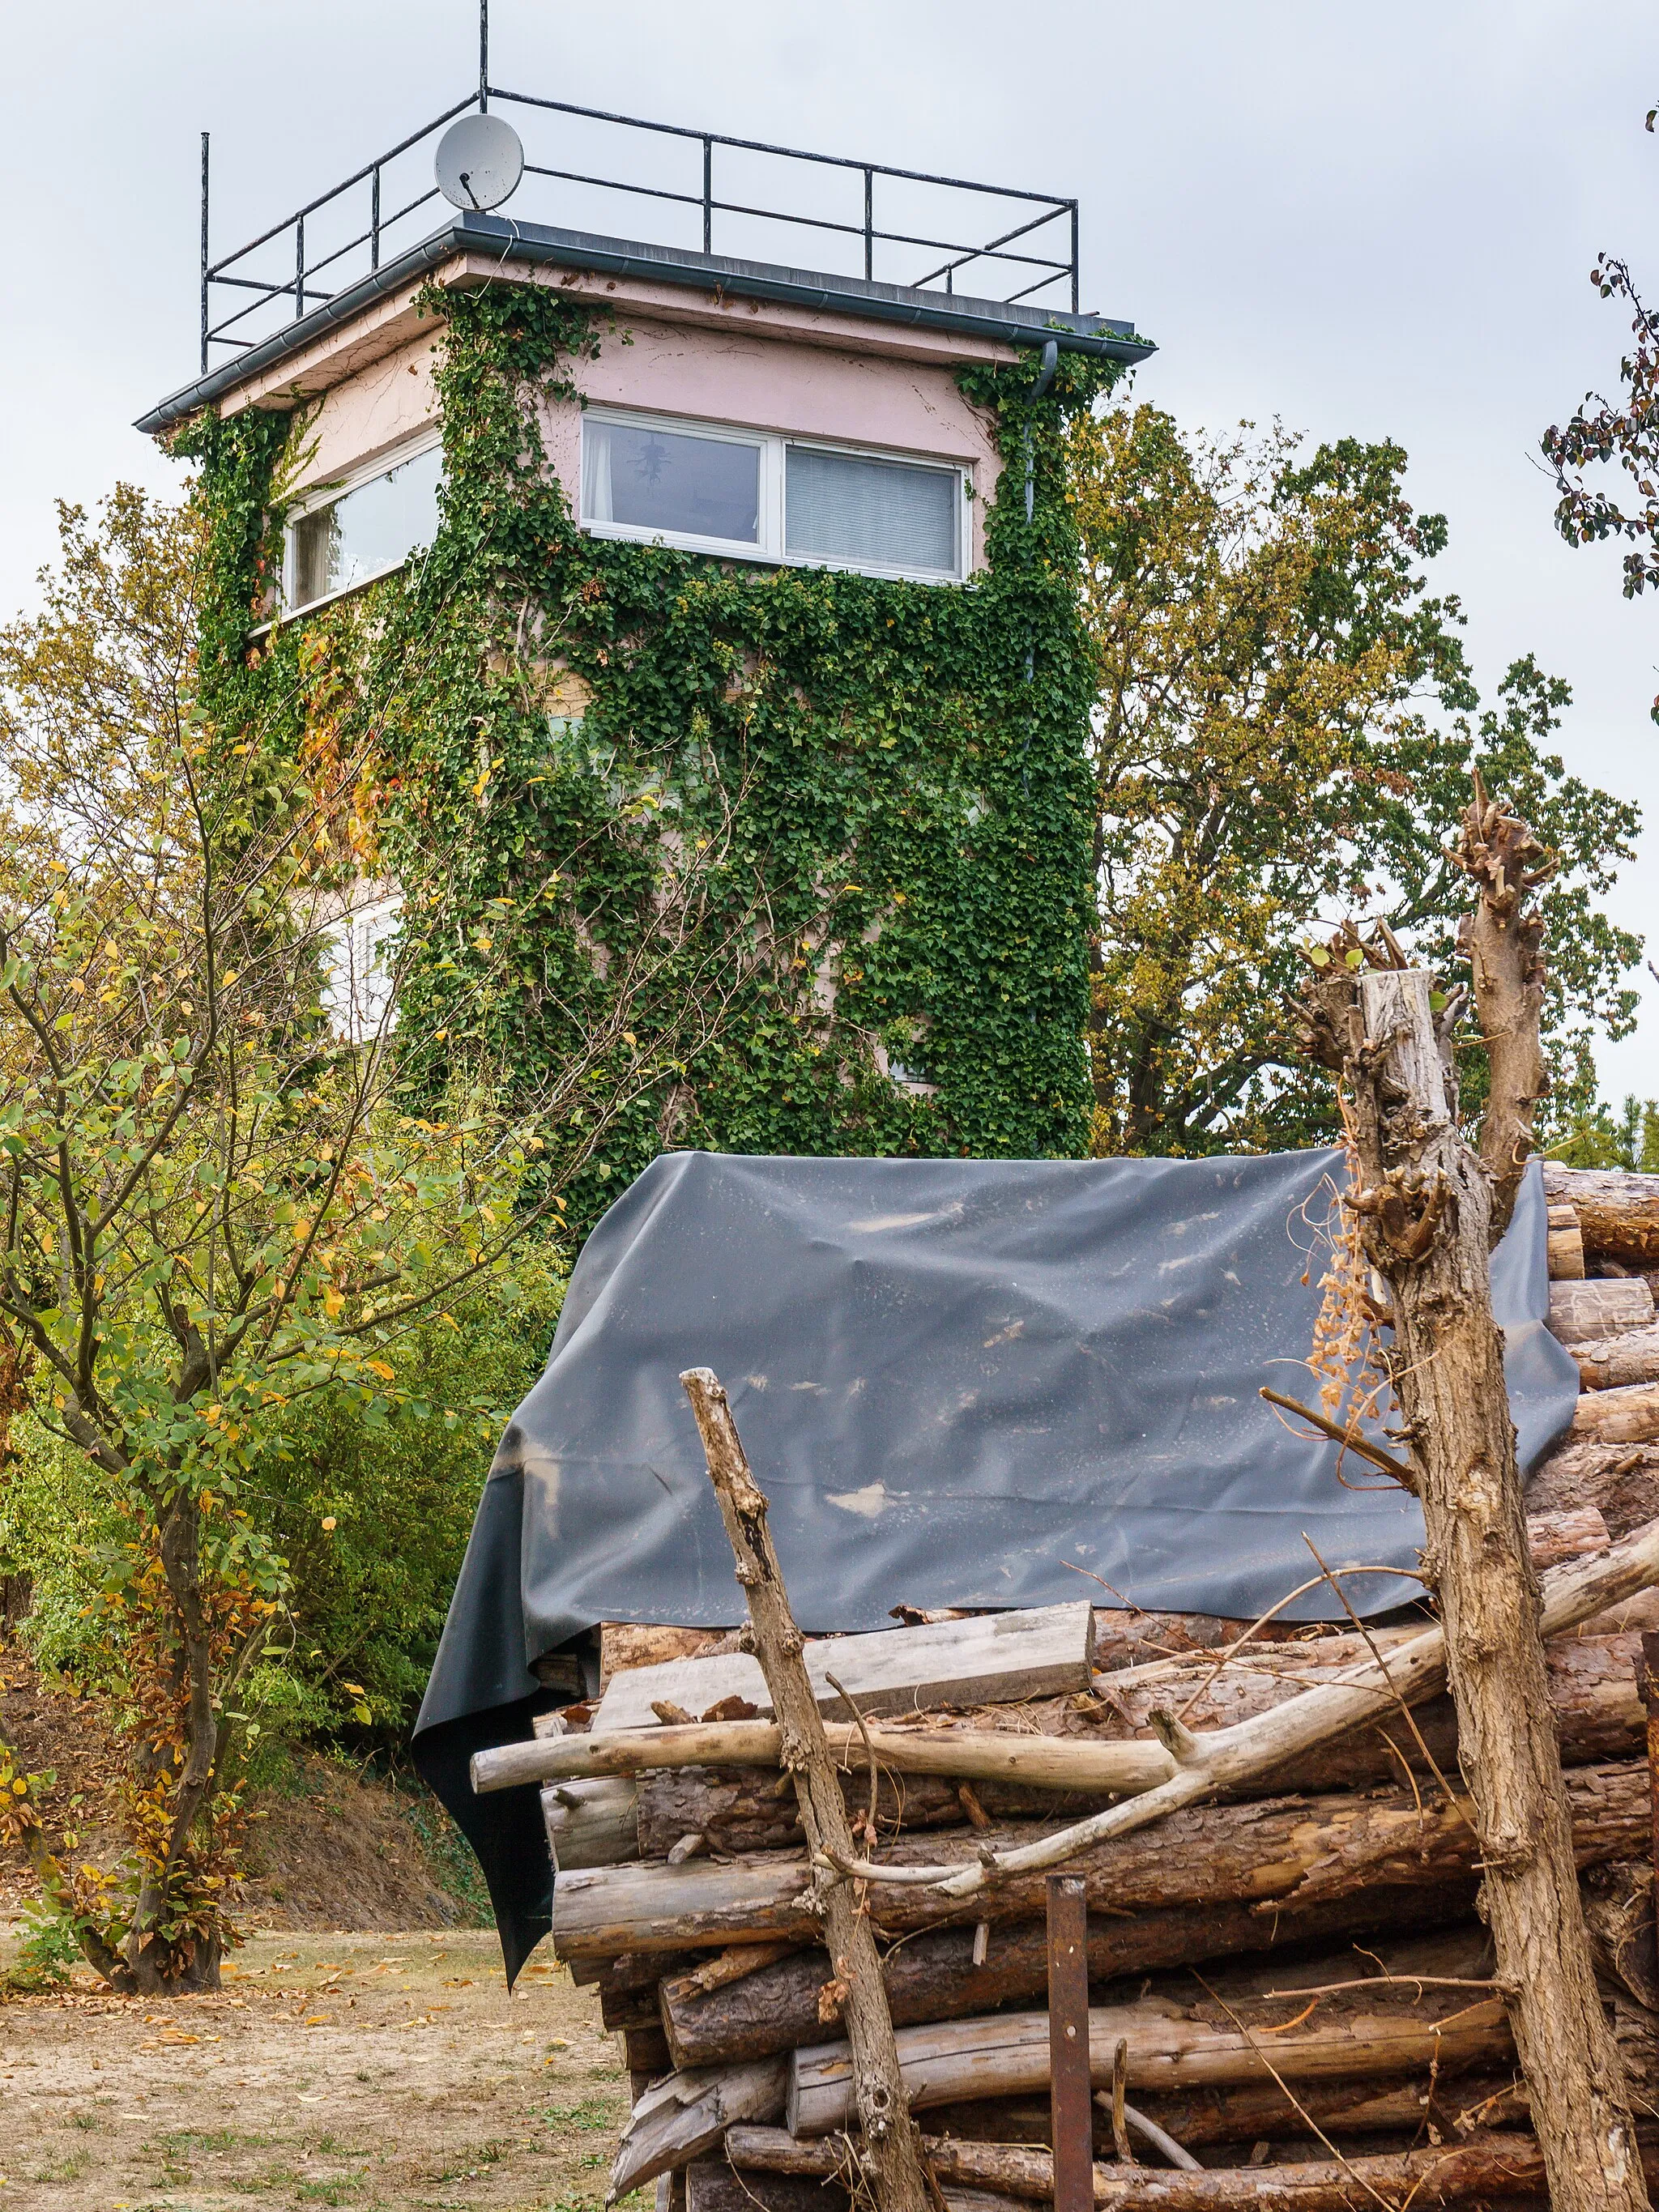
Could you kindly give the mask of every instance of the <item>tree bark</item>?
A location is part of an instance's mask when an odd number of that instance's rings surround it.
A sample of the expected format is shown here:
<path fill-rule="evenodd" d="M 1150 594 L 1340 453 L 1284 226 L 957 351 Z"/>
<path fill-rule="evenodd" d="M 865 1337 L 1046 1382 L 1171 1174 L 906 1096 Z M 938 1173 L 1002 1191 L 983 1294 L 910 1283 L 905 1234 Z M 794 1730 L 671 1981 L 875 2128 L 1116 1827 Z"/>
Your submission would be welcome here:
<path fill-rule="evenodd" d="M 709 1370 L 691 1370 L 681 1376 L 698 1424 L 711 1480 L 737 1562 L 737 1579 L 744 1588 L 755 1646 L 783 1735 L 781 1760 L 794 1778 L 801 1814 L 811 1850 L 850 1854 L 854 1841 L 836 1769 L 769 1532 L 766 1498 L 753 1480 L 722 1387 Z M 853 2104 L 862 2131 L 861 2163 L 878 2212 L 932 2212 L 918 2136 L 903 2087 L 872 1925 L 862 1901 L 845 1884 L 836 1884 L 812 1898 L 823 1924 L 848 2034 Z"/>
<path fill-rule="evenodd" d="M 1359 1188 L 1347 1202 L 1359 1218 L 1368 1258 L 1389 1286 L 1395 1340 L 1388 1362 L 1412 1446 L 1427 1532 L 1425 1577 L 1439 1597 L 1464 1772 L 1471 1786 L 1485 1876 L 1483 1889 L 1554 2206 L 1564 2212 L 1634 2212 L 1648 2204 L 1619 2053 L 1599 2002 L 1575 1874 L 1571 1816 L 1548 1709 L 1537 1580 L 1528 1556 L 1522 1488 L 1490 1290 L 1489 1255 L 1507 1223 L 1530 1150 L 1534 1107 L 1546 1084 L 1539 1038 L 1541 923 L 1522 904 L 1541 851 L 1525 827 L 1486 802 L 1478 786 L 1457 855 L 1480 893 L 1466 929 L 1491 1085 L 1477 1158 L 1462 1139 L 1425 971 L 1382 967 L 1356 980 L 1344 952 L 1315 988 L 1319 1016 L 1343 1066 Z"/>
<path fill-rule="evenodd" d="M 1467 1798 L 1447 1805 L 1434 1789 L 1205 1806 L 1172 1814 L 1152 1831 L 1115 1838 L 1066 1861 L 1088 1881 L 1090 1909 L 1123 1914 L 1250 1904 L 1266 1928 L 1274 1915 L 1379 1888 L 1421 1891 L 1470 1876 L 1481 1853 Z M 560 1880 L 554 1896 L 554 1947 L 562 1960 L 743 1943 L 822 1941 L 805 1859 L 796 1853 L 720 1865 L 694 1859 L 677 1867 L 639 1863 L 580 1872 Z M 1571 1770 L 1570 1850 L 1585 1867 L 1644 1850 L 1649 1830 L 1648 1777 L 1644 1762 Z M 876 1925 L 890 1936 L 983 1917 L 997 1926 L 1042 1914 L 1042 1869 L 1004 1877 L 965 1914 L 943 1884 L 872 1883 L 868 1908 Z M 945 1871 L 980 1865 L 981 1850 L 1000 1860 L 1036 1856 L 1024 1830 L 995 1829 L 962 1838 L 926 1835 L 882 1851 L 881 1869 L 932 1869 L 943 1850 Z"/>

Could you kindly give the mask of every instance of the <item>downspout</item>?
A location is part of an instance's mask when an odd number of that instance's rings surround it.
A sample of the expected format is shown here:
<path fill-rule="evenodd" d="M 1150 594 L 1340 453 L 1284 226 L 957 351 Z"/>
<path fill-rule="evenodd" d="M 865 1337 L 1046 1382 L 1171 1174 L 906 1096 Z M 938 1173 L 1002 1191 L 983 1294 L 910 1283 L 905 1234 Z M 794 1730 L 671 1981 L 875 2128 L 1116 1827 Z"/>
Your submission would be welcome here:
<path fill-rule="evenodd" d="M 1058 342 L 1051 337 L 1044 343 L 1042 351 L 1040 373 L 1027 396 L 1028 404 L 1034 404 L 1045 396 L 1052 383 L 1056 372 L 1058 358 Z M 1031 428 L 1028 421 L 1024 433 L 1024 515 L 1028 526 L 1032 521 L 1034 514 L 1034 454 Z"/>
<path fill-rule="evenodd" d="M 1058 342 L 1051 337 L 1044 343 L 1042 351 L 1040 372 L 1027 396 L 1028 404 L 1034 404 L 1047 394 L 1056 372 L 1058 358 Z M 1034 448 L 1031 426 L 1028 419 L 1024 434 L 1024 516 L 1028 527 L 1032 522 L 1034 515 Z M 1028 684 L 1034 682 L 1034 647 L 1028 647 L 1025 677 Z M 1025 750 L 1029 750 L 1030 737 L 1028 732 Z"/>

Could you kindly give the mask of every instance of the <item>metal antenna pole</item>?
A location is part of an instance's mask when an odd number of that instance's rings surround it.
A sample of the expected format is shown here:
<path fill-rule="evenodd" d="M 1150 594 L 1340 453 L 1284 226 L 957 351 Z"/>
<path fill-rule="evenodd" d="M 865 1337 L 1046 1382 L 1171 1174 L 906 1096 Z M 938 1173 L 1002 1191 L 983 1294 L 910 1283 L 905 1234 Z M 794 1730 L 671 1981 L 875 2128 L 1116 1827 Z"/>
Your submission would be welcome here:
<path fill-rule="evenodd" d="M 489 0 L 479 0 L 479 106 L 481 112 L 487 112 L 489 95 Z"/>
<path fill-rule="evenodd" d="M 201 369 L 204 373 L 208 367 L 209 343 L 210 194 L 210 133 L 204 130 L 200 134 L 200 337 Z"/>

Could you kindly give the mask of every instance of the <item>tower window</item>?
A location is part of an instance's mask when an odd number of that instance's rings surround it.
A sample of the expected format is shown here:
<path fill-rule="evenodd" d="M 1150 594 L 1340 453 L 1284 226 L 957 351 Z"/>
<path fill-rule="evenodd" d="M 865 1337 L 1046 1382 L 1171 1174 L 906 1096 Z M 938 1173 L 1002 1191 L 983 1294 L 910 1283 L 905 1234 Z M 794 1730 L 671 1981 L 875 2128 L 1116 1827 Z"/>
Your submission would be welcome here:
<path fill-rule="evenodd" d="M 968 475 L 961 466 L 713 424 L 700 424 L 595 408 L 585 411 L 582 425 L 581 520 L 590 533 L 793 565 L 820 565 L 922 580 L 958 580 L 966 573 Z"/>
<path fill-rule="evenodd" d="M 295 612 L 392 571 L 430 544 L 438 525 L 437 495 L 442 471 L 441 447 L 434 443 L 343 488 L 334 486 L 289 523 L 283 611 Z"/>

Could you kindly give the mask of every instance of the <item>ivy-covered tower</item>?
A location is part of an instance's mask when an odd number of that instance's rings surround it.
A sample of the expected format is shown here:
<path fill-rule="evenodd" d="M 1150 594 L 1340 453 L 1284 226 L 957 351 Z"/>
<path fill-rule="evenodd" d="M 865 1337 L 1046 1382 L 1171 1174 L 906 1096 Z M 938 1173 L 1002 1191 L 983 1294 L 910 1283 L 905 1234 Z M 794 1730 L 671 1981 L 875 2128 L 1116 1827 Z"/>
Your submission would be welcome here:
<path fill-rule="evenodd" d="M 588 1220 L 664 1146 L 799 1153 L 1072 1155 L 1085 1150 L 1090 687 L 1060 453 L 1061 422 L 1152 349 L 1127 325 L 1076 312 L 1076 205 L 998 190 L 990 243 L 951 245 L 991 190 L 562 111 L 557 126 L 647 134 L 627 175 L 603 183 L 564 140 L 526 179 L 566 222 L 605 192 L 644 195 L 702 240 L 663 246 L 468 211 L 428 236 L 433 192 L 398 198 L 399 165 L 429 161 L 437 125 L 251 248 L 203 264 L 203 372 L 140 425 L 199 461 L 211 556 L 202 651 L 202 702 L 219 743 L 297 762 L 326 801 L 343 969 L 334 987 L 345 1020 L 362 1020 L 377 951 L 396 945 L 398 1015 L 412 1072 L 434 1084 L 480 1060 L 532 1101 L 550 1066 L 583 1059 L 592 1108 L 563 1114 L 548 1141 L 580 1154 L 580 1209 Z M 855 262 L 852 275 L 714 253 L 714 229 L 742 222 L 761 246 L 810 234 Z M 694 159 L 689 192 L 663 182 L 683 149 Z M 1001 275 L 1012 301 L 958 289 Z"/>

